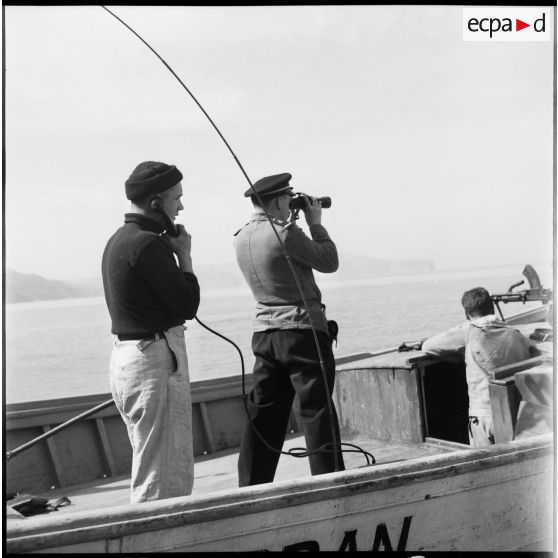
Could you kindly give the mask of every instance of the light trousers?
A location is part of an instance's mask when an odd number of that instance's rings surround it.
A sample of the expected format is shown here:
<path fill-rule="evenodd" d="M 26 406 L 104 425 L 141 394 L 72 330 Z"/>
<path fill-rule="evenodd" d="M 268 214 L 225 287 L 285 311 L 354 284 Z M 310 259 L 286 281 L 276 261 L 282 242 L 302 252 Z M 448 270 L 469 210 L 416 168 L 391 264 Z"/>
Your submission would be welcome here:
<path fill-rule="evenodd" d="M 192 427 L 192 410 L 187 357 L 183 325 L 166 330 L 165 337 L 151 341 L 119 341 L 116 337 L 110 363 L 110 386 L 115 403 L 126 425 L 132 449 L 131 493 L 130 502 L 135 503 L 192 494 L 194 470 Z"/>
<path fill-rule="evenodd" d="M 477 448 L 487 447 L 495 443 L 493 421 L 491 417 L 475 416 L 469 416 L 469 422 L 468 426 L 470 445 Z"/>

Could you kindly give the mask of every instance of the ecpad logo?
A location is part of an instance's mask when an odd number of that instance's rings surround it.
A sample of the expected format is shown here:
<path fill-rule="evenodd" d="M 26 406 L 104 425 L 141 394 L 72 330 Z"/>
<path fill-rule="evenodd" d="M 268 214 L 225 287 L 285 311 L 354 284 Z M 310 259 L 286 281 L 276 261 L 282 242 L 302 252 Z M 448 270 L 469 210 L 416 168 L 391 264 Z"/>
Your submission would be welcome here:
<path fill-rule="evenodd" d="M 468 29 L 472 32 L 484 32 L 488 31 L 491 39 L 494 33 L 500 31 L 505 32 L 509 32 L 514 30 L 511 18 L 505 18 L 501 20 L 498 18 L 484 18 L 479 20 L 475 18 L 471 18 L 468 22 Z M 541 18 L 535 20 L 533 26 L 535 32 L 544 32 L 546 27 L 545 14 L 544 12 Z M 520 31 L 530 26 L 531 25 L 519 19 L 515 18 L 515 31 Z"/>
<path fill-rule="evenodd" d="M 533 8 L 463 8 L 463 41 L 550 41 L 550 29 L 553 24 L 553 19 L 551 9 Z"/>

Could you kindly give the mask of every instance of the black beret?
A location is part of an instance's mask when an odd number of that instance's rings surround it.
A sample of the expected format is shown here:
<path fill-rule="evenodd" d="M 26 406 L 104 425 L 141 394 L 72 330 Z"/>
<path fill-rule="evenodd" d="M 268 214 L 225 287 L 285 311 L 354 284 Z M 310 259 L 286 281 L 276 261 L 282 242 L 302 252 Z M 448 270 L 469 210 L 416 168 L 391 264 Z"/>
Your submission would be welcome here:
<path fill-rule="evenodd" d="M 153 194 L 157 194 L 171 188 L 180 182 L 183 177 L 182 173 L 173 165 L 168 165 L 164 163 L 151 161 L 139 163 L 125 183 L 125 187 L 126 197 L 131 200 L 139 198 Z"/>
<path fill-rule="evenodd" d="M 292 175 L 288 173 L 279 174 L 265 177 L 257 181 L 253 184 L 253 188 L 248 189 L 244 194 L 245 197 L 250 197 L 254 195 L 254 190 L 262 197 L 271 197 L 276 195 L 291 188 L 288 183 L 292 177 Z"/>

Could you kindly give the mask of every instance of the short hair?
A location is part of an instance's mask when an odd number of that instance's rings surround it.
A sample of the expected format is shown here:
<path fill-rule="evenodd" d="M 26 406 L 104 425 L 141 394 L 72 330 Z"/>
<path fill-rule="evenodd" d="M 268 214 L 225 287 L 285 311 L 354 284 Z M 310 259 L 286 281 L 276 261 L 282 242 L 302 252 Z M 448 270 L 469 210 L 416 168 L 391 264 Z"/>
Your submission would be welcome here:
<path fill-rule="evenodd" d="M 155 197 L 152 193 L 148 195 L 140 196 L 130 200 L 135 206 L 140 207 L 146 209 L 149 204 L 151 200 Z"/>
<path fill-rule="evenodd" d="M 488 291 L 485 288 L 477 287 L 465 292 L 462 297 L 461 302 L 464 309 L 467 314 L 474 317 L 480 317 L 492 314 L 494 313 L 494 304 Z"/>
<path fill-rule="evenodd" d="M 283 190 L 281 193 L 280 191 L 277 195 L 267 196 L 260 196 L 261 198 L 262 203 L 261 204 L 256 195 L 249 196 L 253 204 L 258 207 L 263 208 L 269 208 L 271 201 L 276 198 L 281 196 L 285 193 Z"/>

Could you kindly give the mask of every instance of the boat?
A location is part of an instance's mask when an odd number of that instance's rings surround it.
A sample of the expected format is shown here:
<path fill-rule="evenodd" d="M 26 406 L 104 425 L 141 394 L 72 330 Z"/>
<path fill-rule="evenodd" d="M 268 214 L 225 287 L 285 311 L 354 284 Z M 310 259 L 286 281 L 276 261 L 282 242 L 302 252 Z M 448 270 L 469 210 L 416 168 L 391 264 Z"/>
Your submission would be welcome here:
<path fill-rule="evenodd" d="M 306 460 L 282 454 L 274 483 L 237 488 L 236 462 L 244 413 L 243 396 L 250 388 L 251 374 L 192 382 L 195 478 L 193 495 L 131 505 L 128 500 L 131 450 L 123 422 L 106 394 L 7 405 L 5 419 L 7 458 L 5 470 L 7 493 L 68 503 L 48 513 L 24 516 L 9 502 L 6 506 L 6 553 L 100 553 L 234 551 L 509 551 L 554 552 L 555 546 L 553 523 L 554 489 L 553 355 L 551 293 L 539 287 L 501 296 L 500 302 L 543 300 L 543 304 L 505 319 L 528 336 L 536 354 L 530 359 L 494 370 L 490 386 L 496 443 L 488 448 L 471 448 L 467 435 L 467 390 L 464 365 L 399 347 L 337 358 L 334 401 L 339 417 L 342 443 L 353 452 L 345 454 L 346 470 L 312 477 Z M 283 451 L 305 445 L 293 414 Z M 93 415 L 83 412 L 100 407 Z"/>

